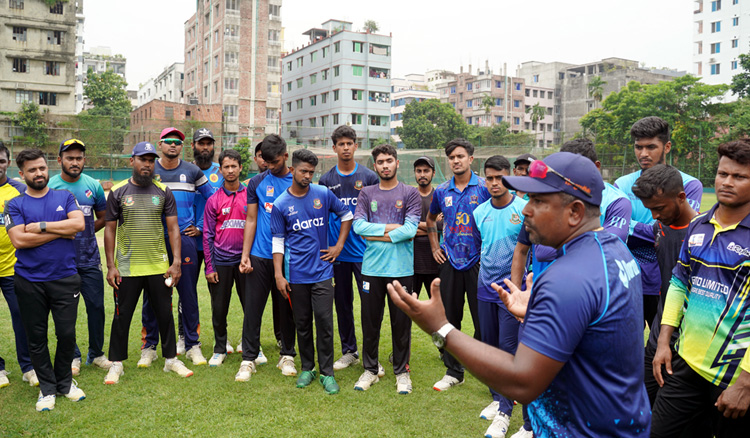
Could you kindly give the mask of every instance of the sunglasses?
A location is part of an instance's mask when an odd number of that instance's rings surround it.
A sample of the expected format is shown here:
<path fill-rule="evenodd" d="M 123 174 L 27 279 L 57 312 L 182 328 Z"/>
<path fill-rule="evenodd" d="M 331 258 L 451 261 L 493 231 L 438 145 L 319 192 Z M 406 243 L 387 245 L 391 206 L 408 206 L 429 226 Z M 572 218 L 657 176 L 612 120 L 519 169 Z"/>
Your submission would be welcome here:
<path fill-rule="evenodd" d="M 67 146 L 75 144 L 78 144 L 84 147 L 85 147 L 84 143 L 81 141 L 77 139 L 69 139 L 63 143 L 63 146 Z"/>
<path fill-rule="evenodd" d="M 179 139 L 165 139 L 160 141 L 168 145 L 182 145 L 183 143 L 183 141 Z"/>
<path fill-rule="evenodd" d="M 559 177 L 572 186 L 579 190 L 587 196 L 592 198 L 591 190 L 588 188 L 574 182 L 549 166 L 541 160 L 532 160 L 528 169 L 528 175 L 533 178 L 538 178 L 543 179 L 547 177 L 547 171 L 551 172 Z"/>

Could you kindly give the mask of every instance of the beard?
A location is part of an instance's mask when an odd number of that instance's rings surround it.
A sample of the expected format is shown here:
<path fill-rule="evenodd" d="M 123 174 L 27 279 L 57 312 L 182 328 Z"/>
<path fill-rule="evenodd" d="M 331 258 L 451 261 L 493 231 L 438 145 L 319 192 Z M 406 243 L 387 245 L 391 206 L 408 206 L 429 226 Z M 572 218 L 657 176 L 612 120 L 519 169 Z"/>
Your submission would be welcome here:
<path fill-rule="evenodd" d="M 62 172 L 68 176 L 73 179 L 77 179 L 80 175 L 82 172 L 82 168 L 80 168 L 75 170 L 71 170 L 64 168 L 66 167 L 61 167 Z"/>
<path fill-rule="evenodd" d="M 198 152 L 194 148 L 194 158 L 196 163 L 199 167 L 203 169 L 204 167 L 208 168 L 213 161 L 215 155 L 215 151 L 213 149 L 202 153 Z"/>
<path fill-rule="evenodd" d="M 132 176 L 133 182 L 139 186 L 146 187 L 150 186 L 153 182 L 153 174 L 147 174 L 145 175 L 134 170 Z"/>
<path fill-rule="evenodd" d="M 24 178 L 26 185 L 34 190 L 35 190 L 39 191 L 44 189 L 47 185 L 49 179 L 48 176 L 44 176 L 42 181 L 38 181 L 30 180 Z"/>

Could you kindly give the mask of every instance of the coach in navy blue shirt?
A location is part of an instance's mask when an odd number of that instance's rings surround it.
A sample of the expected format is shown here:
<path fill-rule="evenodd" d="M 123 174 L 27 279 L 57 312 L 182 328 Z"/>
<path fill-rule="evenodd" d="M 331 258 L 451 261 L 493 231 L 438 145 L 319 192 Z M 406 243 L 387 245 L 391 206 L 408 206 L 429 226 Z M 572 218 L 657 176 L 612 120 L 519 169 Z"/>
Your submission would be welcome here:
<path fill-rule="evenodd" d="M 426 331 L 433 334 L 433 341 L 452 354 L 482 381 L 505 396 L 527 405 L 535 437 L 570 436 L 587 436 L 648 437 L 651 416 L 643 379 L 642 293 L 640 269 L 623 242 L 602 228 L 599 219 L 604 184 L 596 166 L 588 159 L 575 154 L 561 152 L 531 163 L 528 177 L 503 177 L 506 187 L 529 193 L 530 199 L 523 211 L 531 242 L 557 248 L 557 258 L 534 282 L 531 294 L 520 290 L 508 280 L 504 282 L 510 293 L 493 284 L 511 313 L 524 320 L 519 331 L 519 347 L 514 355 L 481 343 L 455 329 L 445 316 L 438 287 L 433 287 L 431 300 L 421 301 L 408 294 L 396 283 L 388 289 L 393 299 Z M 527 280 L 527 289 L 531 289 L 533 281 Z"/>

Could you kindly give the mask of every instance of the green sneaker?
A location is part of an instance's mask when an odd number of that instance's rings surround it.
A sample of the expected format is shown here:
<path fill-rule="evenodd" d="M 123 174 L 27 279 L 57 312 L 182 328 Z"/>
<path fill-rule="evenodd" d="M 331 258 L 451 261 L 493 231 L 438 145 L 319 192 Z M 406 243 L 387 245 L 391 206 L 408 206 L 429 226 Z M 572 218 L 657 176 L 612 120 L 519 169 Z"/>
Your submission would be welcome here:
<path fill-rule="evenodd" d="M 324 388 L 327 394 L 331 395 L 338 394 L 340 390 L 339 386 L 335 380 L 334 376 L 320 376 L 320 383 Z"/>
<path fill-rule="evenodd" d="M 312 381 L 316 378 L 317 374 L 315 370 L 310 371 L 302 371 L 296 383 L 297 388 L 304 388 L 310 385 Z"/>

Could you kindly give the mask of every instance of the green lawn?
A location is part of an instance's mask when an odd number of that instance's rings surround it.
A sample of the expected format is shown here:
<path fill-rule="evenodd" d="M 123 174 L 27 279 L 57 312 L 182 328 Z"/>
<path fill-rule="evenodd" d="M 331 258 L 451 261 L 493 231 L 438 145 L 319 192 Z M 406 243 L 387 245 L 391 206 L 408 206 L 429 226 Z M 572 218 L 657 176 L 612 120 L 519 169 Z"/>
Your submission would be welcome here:
<path fill-rule="evenodd" d="M 704 192 L 702 197 L 701 208 L 701 212 L 707 212 L 717 201 L 716 194 L 714 193 Z"/>
<path fill-rule="evenodd" d="M 314 436 L 482 436 L 490 422 L 478 418 L 479 413 L 491 400 L 487 388 L 467 373 L 466 383 L 443 394 L 432 390 L 432 384 L 444 375 L 444 368 L 429 337 L 414 325 L 411 362 L 414 391 L 411 395 L 398 395 L 395 390 L 395 378 L 387 362 L 388 354 L 392 351 L 388 314 L 386 310 L 381 340 L 380 356 L 387 370 L 386 377 L 366 392 L 354 391 L 353 386 L 363 369 L 361 365 L 335 373 L 342 390 L 338 395 L 328 396 L 317 382 L 306 389 L 295 388 L 295 378 L 282 376 L 276 366 L 279 351 L 273 336 L 270 299 L 264 317 L 261 343 L 269 360 L 246 384 L 233 381 L 241 360 L 240 354 L 230 354 L 222 367 L 195 366 L 186 362 L 196 375 L 187 379 L 162 371 L 164 361 L 161 357 L 148 369 L 135 368 L 139 357 L 140 319 L 139 313 L 131 327 L 129 358 L 125 363 L 125 374 L 118 385 L 104 386 L 103 381 L 106 371 L 84 365 L 77 381 L 88 397 L 77 404 L 59 396 L 53 412 L 37 413 L 34 408 L 38 390 L 22 382 L 16 359 L 10 316 L 5 300 L 0 301 L 0 353 L 5 359 L 11 385 L 0 390 L 0 436 L 80 436 L 82 432 L 92 436 L 175 435 L 276 436 L 285 435 Z M 203 352 L 207 359 L 214 348 L 210 314 L 210 300 L 205 281 L 202 277 L 199 283 Z M 238 301 L 234 294 L 229 317 L 230 340 L 235 345 L 240 342 L 242 316 Z M 79 345 L 85 352 L 87 337 L 85 306 L 81 299 L 77 329 Z M 113 303 L 111 288 L 106 287 L 107 324 L 105 331 L 105 352 L 108 345 Z M 511 429 L 514 433 L 521 424 L 520 405 L 514 412 Z M 355 319 L 359 320 L 359 299 L 355 298 Z M 55 337 L 50 330 L 50 348 L 54 351 Z M 336 334 L 336 358 L 341 354 Z M 358 325 L 357 335 L 361 347 L 361 329 Z M 471 326 L 467 307 L 465 322 Z"/>

